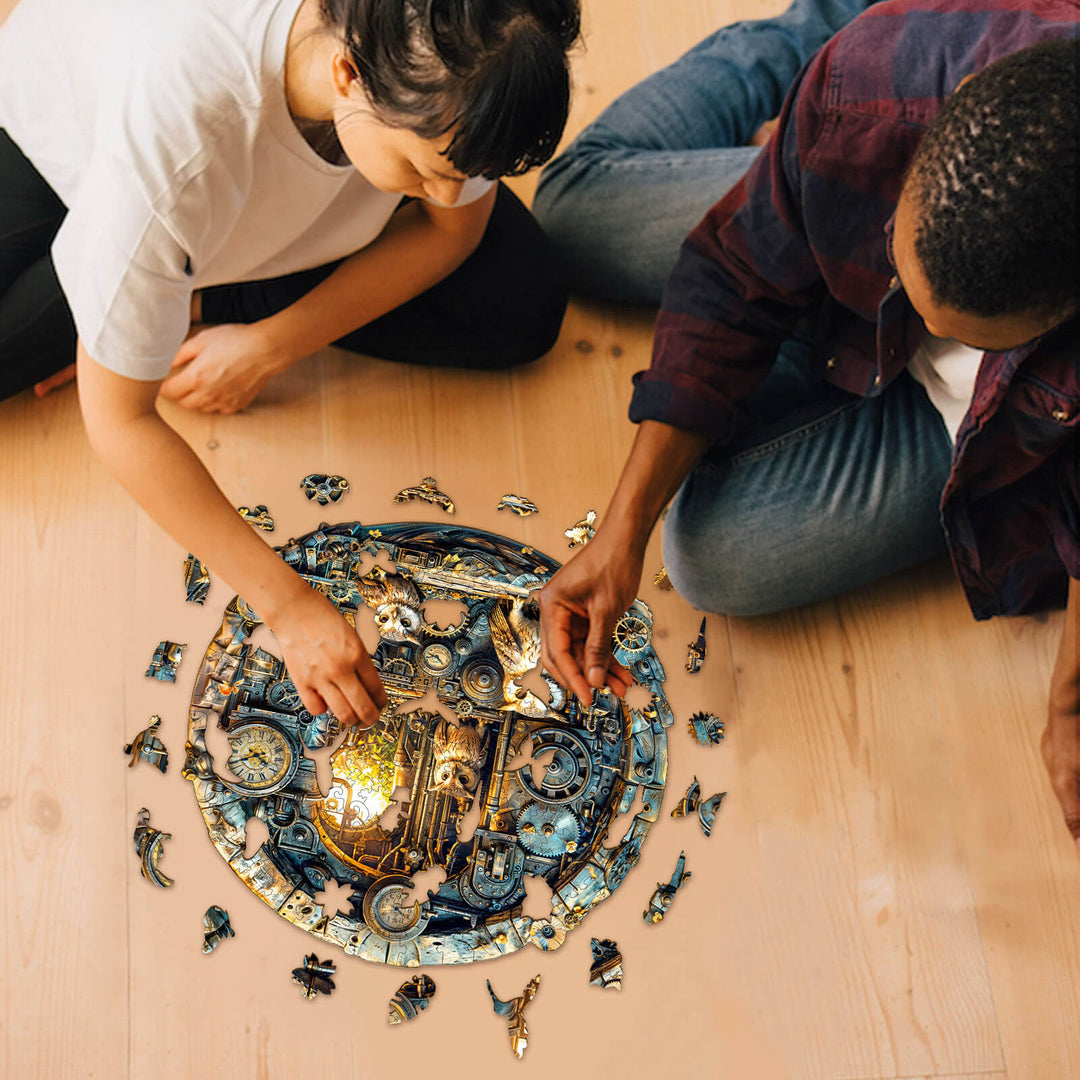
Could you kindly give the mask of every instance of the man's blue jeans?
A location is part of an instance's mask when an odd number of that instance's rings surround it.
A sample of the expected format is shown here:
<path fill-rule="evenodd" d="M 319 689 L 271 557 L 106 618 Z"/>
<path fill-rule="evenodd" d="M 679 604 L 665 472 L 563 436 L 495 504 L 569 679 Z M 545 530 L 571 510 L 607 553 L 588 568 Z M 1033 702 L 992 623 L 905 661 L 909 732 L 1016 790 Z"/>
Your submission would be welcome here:
<path fill-rule="evenodd" d="M 680 594 L 701 610 L 741 615 L 772 612 L 819 600 L 856 587 L 946 551 L 937 505 L 951 467 L 952 445 L 946 427 L 921 386 L 904 371 L 880 397 L 864 399 L 828 384 L 811 372 L 809 341 L 794 336 L 783 345 L 771 373 L 741 404 L 751 423 L 742 436 L 705 454 L 676 495 L 663 525 L 663 552 L 668 575 Z"/>
<path fill-rule="evenodd" d="M 785 95 L 799 69 L 821 45 L 873 0 L 796 0 L 784 14 L 774 19 L 738 23 L 718 30 L 670 66 L 649 77 L 615 100 L 542 174 L 532 209 L 569 272 L 571 288 L 604 299 L 657 305 L 684 238 L 710 208 L 743 176 L 760 151 L 745 145 L 761 125 L 778 114 Z"/>
<path fill-rule="evenodd" d="M 863 399 L 834 387 L 811 373 L 809 342 L 796 336 L 785 343 L 770 374 L 741 405 L 750 422 L 740 438 L 708 452 L 678 492 L 664 522 L 664 559 L 670 578 L 682 595 L 702 610 L 738 614 L 771 612 L 833 595 L 945 551 L 937 505 L 951 465 L 952 439 L 922 388 L 905 372 L 878 398 Z M 797 70 L 830 36 L 869 5 L 869 0 L 797 0 L 781 17 L 722 28 L 670 66 L 620 96 L 542 175 L 533 209 L 570 271 L 572 287 L 595 296 L 628 302 L 657 304 L 685 234 L 743 175 L 760 151 L 743 145 L 762 124 L 775 115 Z"/>

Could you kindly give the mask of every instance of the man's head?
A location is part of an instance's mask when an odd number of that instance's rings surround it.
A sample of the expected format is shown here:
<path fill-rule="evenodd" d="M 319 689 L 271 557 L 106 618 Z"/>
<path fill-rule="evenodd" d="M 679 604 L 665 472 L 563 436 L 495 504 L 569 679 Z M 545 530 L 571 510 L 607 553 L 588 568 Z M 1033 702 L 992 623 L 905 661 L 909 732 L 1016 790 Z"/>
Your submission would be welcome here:
<path fill-rule="evenodd" d="M 1076 313 L 1080 262 L 1077 221 L 1078 197 L 1077 157 L 1080 134 L 1080 40 L 1060 40 L 1031 47 L 997 61 L 964 82 L 942 108 L 919 147 L 903 188 L 895 222 L 894 249 L 897 270 L 910 300 L 935 335 L 956 338 L 975 347 L 997 351 L 1015 347 L 1053 328 Z"/>

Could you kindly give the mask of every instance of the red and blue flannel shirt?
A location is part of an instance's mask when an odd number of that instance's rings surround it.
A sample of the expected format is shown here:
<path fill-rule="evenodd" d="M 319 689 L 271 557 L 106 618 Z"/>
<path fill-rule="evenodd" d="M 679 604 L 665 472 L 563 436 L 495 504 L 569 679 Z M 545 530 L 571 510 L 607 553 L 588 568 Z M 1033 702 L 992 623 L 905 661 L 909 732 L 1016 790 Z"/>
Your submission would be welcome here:
<path fill-rule="evenodd" d="M 882 393 L 905 366 L 926 330 L 893 274 L 889 236 L 905 172 L 927 127 L 962 79 L 1007 54 L 1048 39 L 1077 35 L 1077 0 L 893 0 L 873 6 L 828 42 L 801 72 L 785 102 L 776 135 L 751 170 L 687 238 L 665 292 L 656 327 L 651 368 L 636 375 L 631 420 L 655 419 L 724 442 L 741 428 L 739 401 L 766 376 L 784 339 L 798 326 L 815 338 L 814 360 L 824 379 L 866 398 Z M 955 568 L 976 618 L 1063 605 L 1069 576 L 1080 579 L 1080 499 L 1077 428 L 1080 423 L 1080 329 L 1076 317 L 1041 338 L 1008 352 L 984 354 L 972 403 L 959 431 L 950 476 L 941 498 L 942 523 Z"/>

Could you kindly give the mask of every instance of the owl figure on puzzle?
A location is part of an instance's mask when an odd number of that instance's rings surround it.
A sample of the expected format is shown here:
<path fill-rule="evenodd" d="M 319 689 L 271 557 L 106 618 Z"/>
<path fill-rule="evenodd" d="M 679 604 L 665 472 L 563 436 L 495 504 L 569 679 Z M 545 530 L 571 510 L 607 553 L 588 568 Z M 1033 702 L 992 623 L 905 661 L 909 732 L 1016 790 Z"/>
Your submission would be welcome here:
<path fill-rule="evenodd" d="M 457 726 L 442 718 L 435 728 L 433 742 L 434 766 L 431 790 L 466 800 L 470 800 L 480 778 L 480 771 L 486 759 L 487 737 L 471 726 Z"/>
<path fill-rule="evenodd" d="M 377 565 L 369 574 L 357 579 L 357 586 L 366 605 L 374 610 L 376 626 L 381 637 L 392 642 L 411 642 L 418 645 L 417 633 L 422 623 L 419 609 L 423 602 L 419 592 L 410 578 L 398 573 L 388 573 Z"/>
<path fill-rule="evenodd" d="M 540 622 L 527 611 L 531 601 L 525 598 L 514 598 L 508 610 L 501 603 L 496 603 L 489 612 L 489 626 L 493 645 L 504 673 L 503 684 L 505 704 L 500 707 L 502 711 L 511 710 L 533 718 L 548 717 L 565 702 L 565 692 L 545 671 L 540 672 L 553 694 L 550 707 L 535 694 L 522 686 L 520 679 L 539 664 L 541 656 Z"/>

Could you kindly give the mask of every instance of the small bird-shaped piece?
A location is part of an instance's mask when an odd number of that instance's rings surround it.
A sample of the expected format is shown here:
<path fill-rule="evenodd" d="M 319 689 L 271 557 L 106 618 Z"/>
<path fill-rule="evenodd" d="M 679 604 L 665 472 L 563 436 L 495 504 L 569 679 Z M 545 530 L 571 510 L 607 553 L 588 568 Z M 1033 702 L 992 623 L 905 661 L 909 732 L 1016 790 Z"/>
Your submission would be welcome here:
<path fill-rule="evenodd" d="M 589 510 L 585 517 L 564 531 L 564 535 L 570 542 L 568 546 L 572 548 L 585 545 L 595 536 L 595 525 L 598 515 L 595 510 Z"/>

